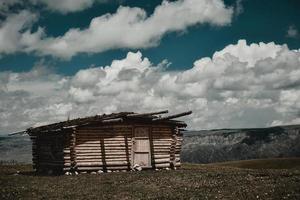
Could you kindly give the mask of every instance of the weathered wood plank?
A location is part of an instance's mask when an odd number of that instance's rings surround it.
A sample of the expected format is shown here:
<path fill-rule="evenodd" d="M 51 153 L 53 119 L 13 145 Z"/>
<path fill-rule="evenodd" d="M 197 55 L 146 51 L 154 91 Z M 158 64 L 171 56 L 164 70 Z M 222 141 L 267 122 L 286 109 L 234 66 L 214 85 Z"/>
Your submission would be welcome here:
<path fill-rule="evenodd" d="M 99 154 L 103 151 L 93 150 L 78 150 L 77 152 L 76 150 L 76 155 L 80 155 L 81 153 L 90 154 L 92 155 L 92 153 L 100 155 Z M 106 150 L 105 155 L 124 155 L 122 154 L 126 155 L 128 153 L 125 151 L 113 151 L 107 152 Z"/>
<path fill-rule="evenodd" d="M 103 163 L 105 162 L 78 162 L 76 166 L 102 166 L 104 165 L 109 166 L 119 166 L 126 165 L 130 164 L 126 161 L 106 161 L 108 162 Z"/>
<path fill-rule="evenodd" d="M 155 164 L 155 167 L 158 168 L 163 168 L 170 167 L 170 163 L 158 163 L 160 164 Z"/>

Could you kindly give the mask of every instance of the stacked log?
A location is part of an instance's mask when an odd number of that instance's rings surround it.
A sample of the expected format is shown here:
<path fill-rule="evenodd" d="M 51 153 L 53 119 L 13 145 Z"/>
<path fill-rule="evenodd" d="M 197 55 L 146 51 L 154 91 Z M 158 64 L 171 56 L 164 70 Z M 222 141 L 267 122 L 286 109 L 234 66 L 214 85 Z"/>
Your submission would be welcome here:
<path fill-rule="evenodd" d="M 153 147 L 152 154 L 152 161 L 155 168 L 168 168 L 171 166 L 170 163 L 171 162 L 170 157 L 170 153 L 172 145 L 172 131 L 171 127 L 165 126 L 153 126 L 152 129 L 152 145 L 153 143 L 152 149 Z"/>
<path fill-rule="evenodd" d="M 63 146 L 64 139 L 62 134 L 52 133 L 48 133 L 46 134 L 38 134 L 38 136 L 32 136 L 33 146 L 32 145 L 33 151 L 32 150 L 33 155 L 33 159 L 34 167 L 37 171 L 42 172 L 46 172 L 49 170 L 53 171 L 57 169 L 57 171 L 62 169 L 64 165 L 64 161 Z"/>
<path fill-rule="evenodd" d="M 132 138 L 132 130 L 131 126 L 90 126 L 88 127 L 82 127 L 77 130 L 75 151 L 76 153 L 76 169 L 80 171 L 86 171 L 93 170 L 91 171 L 101 170 L 105 171 L 110 170 L 121 170 L 125 169 L 129 170 L 131 166 L 130 160 L 131 156 Z"/>
<path fill-rule="evenodd" d="M 131 170 L 133 163 L 132 157 L 133 125 L 119 124 L 112 125 L 89 125 L 75 128 L 75 127 L 52 132 L 31 134 L 32 145 L 33 165 L 34 169 L 46 172 L 50 169 L 53 170 L 70 171 L 74 170 L 83 171 L 96 171 L 100 170 L 104 171 L 113 170 Z M 151 133 L 149 134 L 151 154 L 151 159 L 152 167 L 157 168 L 171 168 L 180 166 L 180 155 L 182 140 L 182 135 L 179 129 L 173 126 L 160 124 L 150 126 Z"/>
<path fill-rule="evenodd" d="M 174 128 L 172 131 L 172 140 L 170 152 L 170 157 L 171 167 L 174 168 L 175 168 L 176 162 L 175 153 L 176 149 L 176 145 L 177 139 L 176 134 L 177 128 Z"/>
<path fill-rule="evenodd" d="M 180 156 L 182 144 L 183 138 L 183 136 L 182 131 L 181 133 L 179 129 L 176 129 L 176 137 L 175 135 L 176 141 L 175 156 L 175 167 L 180 167 L 181 165 L 181 161 Z"/>
<path fill-rule="evenodd" d="M 63 171 L 70 171 L 71 169 L 71 164 L 74 157 L 74 152 L 72 150 L 72 146 L 74 142 L 74 130 L 72 129 L 68 129 L 63 131 L 64 137 L 64 145 L 63 150 L 64 162 Z"/>
<path fill-rule="evenodd" d="M 34 135 L 30 135 L 30 137 L 32 144 L 32 155 L 33 169 L 37 170 L 38 168 L 38 161 L 37 146 L 37 136 L 35 133 Z"/>

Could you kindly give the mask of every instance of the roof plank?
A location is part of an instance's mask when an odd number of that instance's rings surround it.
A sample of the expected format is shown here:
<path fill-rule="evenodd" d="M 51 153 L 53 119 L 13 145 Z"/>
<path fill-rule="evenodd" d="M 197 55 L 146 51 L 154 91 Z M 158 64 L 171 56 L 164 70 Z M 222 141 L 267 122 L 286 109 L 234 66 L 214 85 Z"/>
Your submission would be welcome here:
<path fill-rule="evenodd" d="M 32 127 L 27 129 L 26 131 L 27 133 L 42 132 L 50 132 L 54 130 L 58 130 L 72 128 L 80 126 L 87 125 L 95 123 L 105 124 L 108 123 L 120 123 L 125 121 L 136 120 L 145 122 L 150 123 L 156 122 L 168 123 L 180 126 L 185 126 L 187 125 L 183 122 L 172 120 L 168 120 L 178 117 L 186 115 L 191 114 L 191 111 L 165 117 L 159 117 L 155 115 L 161 114 L 168 113 L 168 110 L 163 110 L 163 111 L 144 113 L 124 112 L 108 114 L 98 115 L 87 117 L 74 119 L 56 123 L 51 124 L 37 127 Z"/>
<path fill-rule="evenodd" d="M 162 121 L 176 118 L 192 114 L 192 111 L 187 111 L 189 112 L 185 112 L 177 114 L 164 117 L 154 119 L 151 121 Z"/>

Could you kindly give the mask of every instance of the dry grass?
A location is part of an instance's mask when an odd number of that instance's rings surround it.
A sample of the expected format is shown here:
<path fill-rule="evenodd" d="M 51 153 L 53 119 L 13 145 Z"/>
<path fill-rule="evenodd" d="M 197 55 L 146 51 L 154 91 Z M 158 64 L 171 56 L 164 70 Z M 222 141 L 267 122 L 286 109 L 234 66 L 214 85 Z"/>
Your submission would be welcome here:
<path fill-rule="evenodd" d="M 0 199 L 300 199 L 300 182 L 299 159 L 294 160 L 293 157 L 287 169 L 282 169 L 283 165 L 280 166 L 281 169 L 268 169 L 278 165 L 277 159 L 273 162 L 270 160 L 265 160 L 266 165 L 262 165 L 263 160 L 255 161 L 247 161 L 220 163 L 205 165 L 187 164 L 183 165 L 182 169 L 173 171 L 159 171 L 123 172 L 108 173 L 97 175 L 84 174 L 76 176 L 37 176 L 32 173 L 31 165 L 0 165 Z M 251 168 L 256 164 L 250 162 L 255 162 L 259 165 L 258 169 L 245 169 L 248 165 Z M 14 175 L 17 171 L 21 171 L 20 175 Z M 288 158 L 283 162 L 288 162 Z"/>
<path fill-rule="evenodd" d="M 263 159 L 256 159 L 252 160 L 236 161 L 225 162 L 210 164 L 212 165 L 225 166 L 241 168 L 256 169 L 296 169 L 300 170 L 300 158 L 299 158 L 293 157 L 295 158 L 283 158 Z"/>

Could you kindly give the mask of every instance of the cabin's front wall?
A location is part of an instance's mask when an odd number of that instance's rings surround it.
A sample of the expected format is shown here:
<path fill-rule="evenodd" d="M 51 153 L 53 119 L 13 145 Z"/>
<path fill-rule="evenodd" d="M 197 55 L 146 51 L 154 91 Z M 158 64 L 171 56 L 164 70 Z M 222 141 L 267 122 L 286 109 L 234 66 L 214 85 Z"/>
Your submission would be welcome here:
<path fill-rule="evenodd" d="M 112 170 L 129 170 L 131 166 L 130 159 L 131 155 L 132 139 L 132 127 L 129 125 L 112 125 L 108 126 L 87 126 L 78 128 L 76 131 L 75 153 L 76 157 L 74 161 L 76 166 L 76 169 L 80 171 L 103 170 L 103 171 Z"/>
<path fill-rule="evenodd" d="M 77 128 L 74 132 L 74 141 L 73 158 L 71 157 L 71 166 L 75 166 L 75 170 L 84 171 L 94 171 L 101 170 L 105 171 L 110 170 L 130 170 L 136 166 L 140 166 L 143 168 L 171 168 L 180 166 L 180 156 L 181 142 L 182 138 L 177 128 L 172 126 L 165 125 L 141 124 L 119 124 L 102 126 L 104 125 L 85 126 Z M 148 133 L 148 135 L 144 133 L 137 133 L 143 131 Z M 71 154 L 72 156 L 72 146 L 71 148 Z"/>

